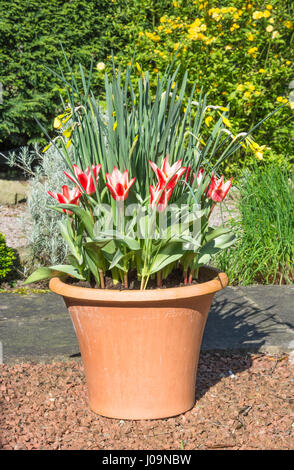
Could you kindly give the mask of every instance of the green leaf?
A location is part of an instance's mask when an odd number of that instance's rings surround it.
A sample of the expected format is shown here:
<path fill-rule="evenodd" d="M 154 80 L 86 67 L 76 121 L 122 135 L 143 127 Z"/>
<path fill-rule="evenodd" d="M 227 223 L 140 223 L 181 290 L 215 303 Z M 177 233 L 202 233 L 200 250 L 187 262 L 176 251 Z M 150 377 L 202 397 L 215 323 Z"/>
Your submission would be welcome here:
<path fill-rule="evenodd" d="M 81 280 L 86 280 L 79 272 L 76 268 L 70 265 L 56 265 L 49 267 L 43 267 L 39 268 L 35 271 L 27 278 L 23 284 L 24 285 L 36 282 L 43 280 L 48 279 L 55 276 L 60 276 L 61 273 L 69 274 L 71 276 Z"/>
<path fill-rule="evenodd" d="M 79 219 L 84 226 L 87 233 L 91 238 L 95 238 L 93 230 L 94 230 L 94 223 L 90 213 L 82 208 L 82 207 L 74 205 L 75 204 L 59 204 L 58 208 L 59 207 L 60 207 L 64 209 L 68 209 L 72 211 Z"/>
<path fill-rule="evenodd" d="M 50 270 L 51 268 L 53 272 L 58 274 L 60 273 L 64 273 L 69 275 L 73 277 L 81 280 L 85 280 L 85 279 L 79 272 L 76 268 L 70 265 L 55 265 L 50 267 Z"/>
<path fill-rule="evenodd" d="M 182 257 L 185 252 L 182 243 L 173 242 L 168 244 L 163 247 L 154 258 L 149 274 L 152 274 L 163 269 L 166 266 L 178 260 Z"/>
<path fill-rule="evenodd" d="M 80 265 L 83 261 L 83 257 L 81 251 L 79 250 L 79 246 L 74 242 L 73 238 L 72 229 L 70 231 L 68 225 L 69 224 L 65 225 L 62 221 L 58 221 L 59 225 L 61 234 L 69 247 L 72 253 L 77 260 Z"/>
<path fill-rule="evenodd" d="M 25 285 L 43 280 L 48 279 L 52 277 L 52 268 L 42 267 L 40 268 L 39 268 L 35 271 L 24 281 L 23 285 Z"/>

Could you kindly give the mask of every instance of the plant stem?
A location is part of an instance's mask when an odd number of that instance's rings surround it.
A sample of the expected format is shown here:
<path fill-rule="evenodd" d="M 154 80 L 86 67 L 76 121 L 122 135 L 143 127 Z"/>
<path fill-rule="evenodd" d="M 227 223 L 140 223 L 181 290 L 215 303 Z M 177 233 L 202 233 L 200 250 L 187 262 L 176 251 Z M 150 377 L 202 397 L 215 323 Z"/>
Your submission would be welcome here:
<path fill-rule="evenodd" d="M 99 270 L 99 274 L 101 287 L 103 290 L 105 287 L 104 277 L 103 272 L 100 268 Z"/>
<path fill-rule="evenodd" d="M 157 272 L 157 287 L 162 287 L 162 271 L 158 271 L 160 272 Z"/>
<path fill-rule="evenodd" d="M 141 280 L 140 290 L 144 290 L 145 288 L 145 279 L 143 276 Z"/>
<path fill-rule="evenodd" d="M 189 284 L 192 284 L 193 279 L 194 275 L 194 269 L 191 269 L 189 277 Z"/>
<path fill-rule="evenodd" d="M 124 286 L 127 290 L 128 288 L 128 273 L 124 273 Z"/>
<path fill-rule="evenodd" d="M 188 284 L 188 272 L 186 269 L 184 272 L 184 283 L 185 285 Z"/>
<path fill-rule="evenodd" d="M 215 202 L 211 207 L 208 217 L 208 219 L 209 219 L 216 204 Z"/>

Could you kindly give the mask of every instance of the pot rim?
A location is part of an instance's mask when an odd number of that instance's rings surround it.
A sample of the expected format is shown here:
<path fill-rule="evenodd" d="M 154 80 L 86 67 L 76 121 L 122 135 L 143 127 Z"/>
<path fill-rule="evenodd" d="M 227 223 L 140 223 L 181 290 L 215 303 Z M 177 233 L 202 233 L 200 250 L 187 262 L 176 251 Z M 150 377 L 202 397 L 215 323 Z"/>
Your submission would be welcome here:
<path fill-rule="evenodd" d="M 208 266 L 202 266 L 207 270 L 215 272 L 216 276 L 211 280 L 199 284 L 161 289 L 135 290 L 130 290 L 100 289 L 77 286 L 65 283 L 59 277 L 53 277 L 50 281 L 49 286 L 50 290 L 57 294 L 73 299 L 79 300 L 96 301 L 110 303 L 139 303 L 152 302 L 187 299 L 200 296 L 211 294 L 223 289 L 228 285 L 228 277 L 224 272 L 220 272 L 215 268 Z"/>

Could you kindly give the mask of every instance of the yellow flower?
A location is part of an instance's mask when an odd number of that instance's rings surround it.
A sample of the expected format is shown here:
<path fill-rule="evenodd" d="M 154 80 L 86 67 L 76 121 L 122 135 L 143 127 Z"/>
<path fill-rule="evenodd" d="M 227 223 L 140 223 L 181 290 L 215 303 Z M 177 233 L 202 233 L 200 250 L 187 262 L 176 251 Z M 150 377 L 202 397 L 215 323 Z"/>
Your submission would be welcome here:
<path fill-rule="evenodd" d="M 266 10 L 263 12 L 263 17 L 265 18 L 269 18 L 271 15 L 270 11 Z"/>
<path fill-rule="evenodd" d="M 207 116 L 205 119 L 205 123 L 207 127 L 209 127 L 211 122 L 212 120 L 213 122 L 213 117 L 211 116 Z"/>
<path fill-rule="evenodd" d="M 242 92 L 244 89 L 244 85 L 240 84 L 238 84 L 236 89 L 238 90 L 236 91 Z"/>
<path fill-rule="evenodd" d="M 68 129 L 66 130 L 61 134 L 68 139 L 71 137 L 73 130 L 74 129 Z"/>
<path fill-rule="evenodd" d="M 154 68 L 153 71 L 154 73 L 158 73 L 158 69 L 156 68 Z"/>
<path fill-rule="evenodd" d="M 114 132 L 117 127 L 117 121 L 116 121 L 113 126 L 113 130 Z"/>
<path fill-rule="evenodd" d="M 248 40 L 252 42 L 253 40 L 254 42 L 254 35 L 251 33 L 249 33 L 247 37 Z"/>
<path fill-rule="evenodd" d="M 263 16 L 263 12 L 260 11 L 257 11 L 253 12 L 253 16 L 252 14 L 253 19 L 261 19 L 264 15 Z"/>
<path fill-rule="evenodd" d="M 286 63 L 286 65 L 290 65 L 291 63 L 291 61 L 287 60 Z"/>
<path fill-rule="evenodd" d="M 231 124 L 229 120 L 225 117 L 223 117 L 222 120 L 226 127 L 227 126 L 229 129 L 231 126 Z"/>
<path fill-rule="evenodd" d="M 71 144 L 71 140 L 72 139 L 68 140 L 66 144 L 66 148 L 68 149 Z"/>
<path fill-rule="evenodd" d="M 265 69 L 261 68 L 260 68 L 258 72 L 261 73 L 265 73 Z"/>
<path fill-rule="evenodd" d="M 203 40 L 206 38 L 204 34 L 200 33 L 198 33 L 198 39 Z"/>
<path fill-rule="evenodd" d="M 279 102 L 283 102 L 284 100 L 285 99 L 281 96 L 280 96 L 276 98 L 276 101 Z"/>
<path fill-rule="evenodd" d="M 274 22 L 274 18 L 271 18 L 267 21 L 271 24 L 275 23 Z"/>
<path fill-rule="evenodd" d="M 255 86 L 251 84 L 248 86 L 248 88 L 250 91 L 254 91 L 255 90 Z"/>
<path fill-rule="evenodd" d="M 268 25 L 266 28 L 266 31 L 270 33 L 271 32 L 272 32 L 274 28 L 273 27 L 272 25 Z"/>
<path fill-rule="evenodd" d="M 245 99 L 246 98 L 249 98 L 251 95 L 250 91 L 246 91 L 244 94 Z"/>
<path fill-rule="evenodd" d="M 44 153 L 45 152 L 50 148 L 52 144 L 50 142 L 43 150 L 42 152 Z"/>
<path fill-rule="evenodd" d="M 260 160 L 264 159 L 263 158 L 263 152 L 261 151 L 257 151 L 256 153 L 255 151 L 255 156 Z"/>
<path fill-rule="evenodd" d="M 266 6 L 267 11 L 268 10 L 272 10 L 273 8 L 273 6 L 269 4 L 269 5 Z"/>
<path fill-rule="evenodd" d="M 272 35 L 272 39 L 274 39 L 278 37 L 279 36 L 279 32 L 277 31 L 273 31 Z"/>
<path fill-rule="evenodd" d="M 54 120 L 53 128 L 54 127 L 56 129 L 60 129 L 62 126 L 62 124 L 59 118 L 57 116 Z"/>
<path fill-rule="evenodd" d="M 284 26 L 288 28 L 289 29 L 293 29 L 293 22 L 289 20 L 288 20 L 284 22 Z"/>
<path fill-rule="evenodd" d="M 256 58 L 257 54 L 256 54 L 258 50 L 258 47 L 253 47 L 249 49 L 248 52 L 249 55 L 252 55 L 252 57 Z"/>
<path fill-rule="evenodd" d="M 102 62 L 98 62 L 100 63 L 97 63 L 96 67 L 98 71 L 103 71 L 105 68 L 105 64 Z"/>
<path fill-rule="evenodd" d="M 238 24 L 234 23 L 230 29 L 231 33 L 232 32 L 236 29 L 238 29 L 240 26 Z"/>
<path fill-rule="evenodd" d="M 220 109 L 220 110 L 224 112 L 228 112 L 230 110 L 226 107 L 221 106 Z"/>
<path fill-rule="evenodd" d="M 159 42 L 160 40 L 160 36 L 155 33 L 146 32 L 145 35 L 153 41 L 155 42 Z"/>

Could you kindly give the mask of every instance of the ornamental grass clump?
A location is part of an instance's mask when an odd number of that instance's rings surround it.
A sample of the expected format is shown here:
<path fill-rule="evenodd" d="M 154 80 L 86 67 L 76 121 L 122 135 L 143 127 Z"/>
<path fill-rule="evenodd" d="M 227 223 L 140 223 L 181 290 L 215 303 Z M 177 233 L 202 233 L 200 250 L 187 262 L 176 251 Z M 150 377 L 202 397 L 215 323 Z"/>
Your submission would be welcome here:
<path fill-rule="evenodd" d="M 187 71 L 181 83 L 176 82 L 178 69 L 172 72 L 173 63 L 158 80 L 155 94 L 150 88 L 149 73 L 141 71 L 135 83 L 131 80 L 133 64 L 127 68 L 124 81 L 113 63 L 112 77 L 105 73 L 105 102 L 100 102 L 92 93 L 90 88 L 92 68 L 87 78 L 81 66 L 83 90 L 79 89 L 68 63 L 69 73 L 65 76 L 62 69 L 56 74 L 66 87 L 68 102 L 63 113 L 54 120 L 57 135 L 44 150 L 53 145 L 61 155 L 66 165 L 65 175 L 68 181 L 58 192 L 48 191 L 49 195 L 58 202 L 51 209 L 67 215 L 59 221 L 60 231 L 69 248 L 68 264 L 40 268 L 27 279 L 27 283 L 51 277 L 68 275 L 82 281 L 86 281 L 93 287 L 104 288 L 106 276 L 111 278 L 114 285 L 129 287 L 131 273 L 135 273 L 140 289 L 145 289 L 152 278 L 158 287 L 163 286 L 168 276 L 176 272 L 181 273 L 178 283 L 190 284 L 198 278 L 199 268 L 208 263 L 213 255 L 233 244 L 235 238 L 232 231 L 224 227 L 212 228 L 209 224 L 209 218 L 215 206 L 223 201 L 232 185 L 232 177 L 226 181 L 218 173 L 219 166 L 243 145 L 250 132 L 234 136 L 226 126 L 228 109 L 217 106 L 220 115 L 208 139 L 204 142 L 201 131 L 207 112 L 211 107 L 202 91 L 195 102 L 195 83 L 187 98 Z M 66 80 L 66 76 L 72 76 L 71 81 Z"/>
<path fill-rule="evenodd" d="M 240 197 L 238 204 L 239 217 L 233 223 L 233 229 L 238 234 L 236 242 L 226 253 L 219 253 L 216 258 L 216 263 L 219 268 L 226 271 L 231 283 L 239 285 L 266 284 L 293 284 L 294 278 L 294 175 L 285 168 L 272 163 L 262 168 L 256 168 L 246 171 L 239 183 Z"/>

